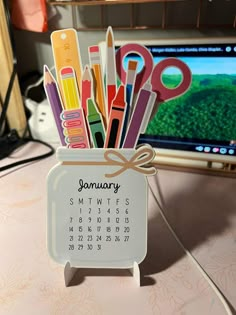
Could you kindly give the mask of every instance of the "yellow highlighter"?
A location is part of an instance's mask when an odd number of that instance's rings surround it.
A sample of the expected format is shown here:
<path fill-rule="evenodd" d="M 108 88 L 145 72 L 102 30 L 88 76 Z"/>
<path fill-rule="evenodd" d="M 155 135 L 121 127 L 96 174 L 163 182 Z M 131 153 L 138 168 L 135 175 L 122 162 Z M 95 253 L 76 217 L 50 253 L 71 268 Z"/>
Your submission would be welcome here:
<path fill-rule="evenodd" d="M 76 76 L 79 89 L 80 88 L 82 73 L 81 57 L 77 33 L 75 29 L 63 29 L 65 30 L 60 30 L 52 32 L 51 36 L 51 40 L 52 48 L 57 79 L 60 91 L 62 94 L 62 84 L 60 74 L 61 69 L 65 67 L 71 67 L 74 69 Z M 64 101 L 64 96 L 62 100 Z"/>
<path fill-rule="evenodd" d="M 102 116 L 104 125 L 106 129 L 107 123 L 107 110 L 105 102 L 104 89 L 103 77 L 102 70 L 101 59 L 100 55 L 99 46 L 90 46 L 89 49 L 89 55 L 90 65 L 93 71 L 95 82 L 95 98 L 97 105 L 98 108 Z"/>

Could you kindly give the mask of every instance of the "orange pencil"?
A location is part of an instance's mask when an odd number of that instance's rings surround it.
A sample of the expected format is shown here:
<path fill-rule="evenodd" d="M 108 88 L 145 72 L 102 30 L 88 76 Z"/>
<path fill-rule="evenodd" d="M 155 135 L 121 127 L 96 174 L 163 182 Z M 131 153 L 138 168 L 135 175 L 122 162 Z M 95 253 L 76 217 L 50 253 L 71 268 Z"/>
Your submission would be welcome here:
<path fill-rule="evenodd" d="M 119 148 L 121 135 L 122 130 L 123 126 L 124 117 L 126 109 L 125 94 L 125 90 L 124 85 L 120 85 L 116 95 L 112 103 L 109 119 L 109 123 L 107 129 L 107 134 L 104 148 Z"/>

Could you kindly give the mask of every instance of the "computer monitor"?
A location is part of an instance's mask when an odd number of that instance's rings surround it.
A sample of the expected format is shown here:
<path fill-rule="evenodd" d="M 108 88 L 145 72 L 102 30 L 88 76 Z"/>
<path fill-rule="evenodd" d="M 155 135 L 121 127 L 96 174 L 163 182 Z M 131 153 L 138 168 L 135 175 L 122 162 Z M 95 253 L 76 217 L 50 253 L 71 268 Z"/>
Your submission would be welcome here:
<path fill-rule="evenodd" d="M 133 41 L 115 41 L 117 54 L 121 46 L 132 43 L 145 45 L 151 54 L 154 62 L 153 68 L 167 58 L 176 58 L 184 63 L 191 72 L 191 82 L 184 93 L 168 100 L 159 99 L 160 103 L 157 112 L 149 123 L 145 133 L 140 135 L 139 143 L 150 143 L 157 151 L 156 162 L 160 164 L 200 167 L 209 167 L 217 169 L 225 169 L 226 165 L 236 164 L 236 38 L 198 38 L 193 39 L 180 39 Z M 183 83 L 184 75 L 180 68 L 170 66 L 161 73 L 160 84 L 169 89 L 175 89 Z M 122 55 L 121 64 L 126 71 L 129 58 L 138 61 L 138 73 L 143 72 L 145 65 L 144 58 L 139 54 L 130 52 Z M 155 75 L 159 72 L 153 71 L 149 79 L 158 90 L 158 79 Z M 105 55 L 105 42 L 100 44 L 103 59 Z"/>

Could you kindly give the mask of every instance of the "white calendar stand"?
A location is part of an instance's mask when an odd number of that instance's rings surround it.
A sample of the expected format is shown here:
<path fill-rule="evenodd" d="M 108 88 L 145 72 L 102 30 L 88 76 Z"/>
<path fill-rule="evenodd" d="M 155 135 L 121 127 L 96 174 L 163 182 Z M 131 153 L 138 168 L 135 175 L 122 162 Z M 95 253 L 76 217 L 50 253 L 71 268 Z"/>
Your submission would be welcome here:
<path fill-rule="evenodd" d="M 65 286 L 68 287 L 69 287 L 72 280 L 75 275 L 76 274 L 78 273 L 80 269 L 79 268 L 71 267 L 70 262 L 67 262 L 64 268 L 64 276 Z M 128 269 L 133 277 L 137 285 L 140 287 L 140 282 L 141 284 L 140 277 L 140 271 L 139 264 L 136 262 L 134 262 L 133 268 L 130 268 Z"/>
<path fill-rule="evenodd" d="M 130 149 L 76 149 L 58 148 L 57 157 L 60 162 L 48 174 L 48 250 L 51 257 L 57 262 L 65 266 L 64 271 L 65 286 L 68 286 L 75 274 L 82 268 L 93 268 L 128 269 L 140 287 L 140 274 L 139 265 L 146 256 L 147 248 L 147 176 L 155 173 L 155 168 L 147 165 L 153 158 L 155 154 L 152 148 L 148 146 L 142 146 L 136 150 Z"/>

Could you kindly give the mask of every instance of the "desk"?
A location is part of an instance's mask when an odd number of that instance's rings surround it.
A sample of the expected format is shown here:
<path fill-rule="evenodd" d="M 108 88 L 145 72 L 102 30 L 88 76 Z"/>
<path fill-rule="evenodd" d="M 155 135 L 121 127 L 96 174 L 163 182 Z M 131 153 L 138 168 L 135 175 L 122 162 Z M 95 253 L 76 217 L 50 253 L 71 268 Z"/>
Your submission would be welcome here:
<path fill-rule="evenodd" d="M 1 173 L 0 184 L 0 315 L 7 315 L 55 315 L 122 315 L 138 314 L 143 315 L 175 314 L 180 315 L 210 314 L 219 315 L 226 314 L 221 302 L 203 277 L 185 254 L 173 237 L 163 220 L 153 197 L 150 192 L 149 201 L 148 255 L 141 265 L 142 279 L 142 287 L 138 288 L 135 282 L 126 270 L 82 270 L 80 276 L 74 279 L 75 285 L 67 288 L 64 286 L 63 267 L 52 261 L 47 252 L 46 245 L 46 177 L 49 170 L 56 162 L 55 155 L 44 160 L 19 168 L 16 172 L 8 171 Z M 236 308 L 236 210 L 235 179 L 163 170 L 159 170 L 158 175 L 150 179 L 150 184 L 164 207 L 165 214 L 181 240 L 211 277 L 234 308 Z M 29 144 L 16 153 L 14 158 L 22 158 L 40 153 L 43 149 L 37 144 Z M 5 160 L 1 164 L 11 162 L 12 159 Z"/>

